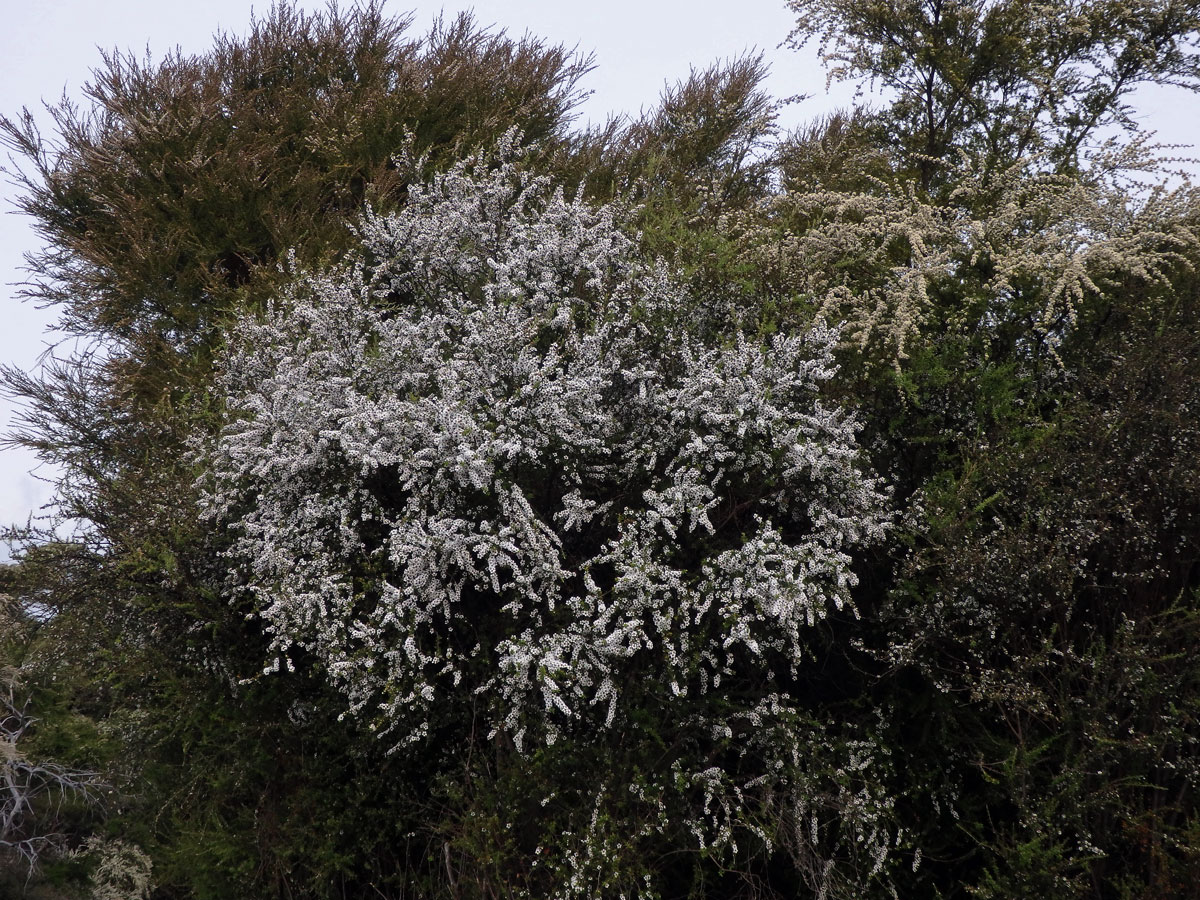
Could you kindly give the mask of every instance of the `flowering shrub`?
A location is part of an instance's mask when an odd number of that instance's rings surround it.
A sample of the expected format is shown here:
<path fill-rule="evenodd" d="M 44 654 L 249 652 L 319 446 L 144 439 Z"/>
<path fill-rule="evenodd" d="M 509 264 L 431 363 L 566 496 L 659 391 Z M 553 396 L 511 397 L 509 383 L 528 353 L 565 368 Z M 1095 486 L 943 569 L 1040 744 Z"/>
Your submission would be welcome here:
<path fill-rule="evenodd" d="M 440 737 L 438 723 L 457 698 L 472 697 L 489 743 L 527 755 L 563 742 L 583 746 L 630 740 L 635 714 L 686 729 L 689 739 L 660 756 L 661 767 L 629 785 L 594 784 L 594 803 L 618 787 L 657 810 L 649 831 L 686 833 L 694 849 L 736 852 L 739 828 L 770 848 L 786 821 L 804 854 L 841 845 L 883 862 L 890 802 L 873 767 L 886 756 L 865 733 L 832 738 L 834 729 L 803 719 L 795 698 L 816 625 L 836 611 L 852 612 L 853 553 L 883 537 L 888 521 L 884 489 L 863 467 L 854 415 L 822 399 L 836 333 L 825 326 L 763 342 L 739 331 L 713 347 L 688 332 L 687 298 L 662 267 L 643 263 L 616 206 L 595 208 L 518 169 L 510 140 L 497 157 L 476 157 L 411 190 L 404 210 L 361 220 L 362 254 L 328 273 L 305 275 L 260 318 L 247 320 L 223 364 L 228 423 L 208 454 L 207 508 L 232 528 L 233 591 L 250 598 L 278 654 L 268 670 L 315 660 L 347 697 L 350 712 L 367 718 L 398 750 Z M 593 814 L 563 893 L 587 894 L 587 859 L 606 847 Z M 748 825 L 762 803 L 777 809 L 777 825 Z M 815 881 L 831 883 L 831 864 L 811 865 Z"/>
<path fill-rule="evenodd" d="M 911 184 L 872 179 L 870 190 L 804 186 L 769 196 L 755 209 L 730 211 L 718 221 L 723 233 L 737 235 L 744 264 L 758 271 L 772 271 L 790 291 L 808 294 L 821 315 L 841 317 L 845 341 L 900 370 L 911 351 L 948 330 L 993 335 L 1007 329 L 1021 332 L 1024 342 L 1041 341 L 1056 359 L 1063 340 L 1077 325 L 1080 311 L 1121 284 L 1163 290 L 1200 243 L 1193 220 L 1194 189 L 1158 187 L 1135 198 L 1127 187 L 1131 175 L 1156 174 L 1151 148 L 1141 142 L 1097 155 L 1087 178 L 1042 171 L 1039 158 L 1024 159 L 998 172 L 984 168 L 983 161 L 963 154 L 955 166 L 955 191 L 945 200 L 926 199 Z"/>

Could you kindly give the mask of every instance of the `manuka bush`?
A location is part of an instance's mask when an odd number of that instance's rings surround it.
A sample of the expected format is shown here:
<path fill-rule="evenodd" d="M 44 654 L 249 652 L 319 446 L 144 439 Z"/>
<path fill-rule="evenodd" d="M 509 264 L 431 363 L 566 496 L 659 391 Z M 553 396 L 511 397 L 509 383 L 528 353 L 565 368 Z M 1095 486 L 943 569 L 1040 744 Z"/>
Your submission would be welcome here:
<path fill-rule="evenodd" d="M 370 721 L 398 753 L 471 744 L 480 755 L 528 760 L 533 772 L 551 756 L 608 759 L 578 785 L 531 780 L 545 827 L 530 821 L 530 889 L 579 896 L 652 878 L 658 859 L 645 848 L 686 849 L 731 863 L 787 848 L 817 884 L 878 870 L 893 838 L 881 769 L 887 760 L 865 729 L 819 724 L 804 713 L 804 664 L 821 653 L 816 629 L 831 613 L 850 610 L 854 552 L 881 539 L 888 524 L 884 487 L 864 470 L 853 415 L 821 399 L 836 333 L 824 326 L 762 344 L 741 332 L 712 347 L 689 335 L 686 298 L 663 268 L 643 262 L 616 206 L 592 207 L 516 167 L 512 138 L 496 158 L 476 157 L 411 190 L 401 212 L 361 220 L 362 253 L 331 272 L 301 276 L 262 319 L 248 319 L 223 368 L 229 423 L 207 453 L 209 510 L 233 531 L 231 591 L 249 597 L 279 656 L 267 668 L 314 666 L 346 694 L 349 712 Z"/>

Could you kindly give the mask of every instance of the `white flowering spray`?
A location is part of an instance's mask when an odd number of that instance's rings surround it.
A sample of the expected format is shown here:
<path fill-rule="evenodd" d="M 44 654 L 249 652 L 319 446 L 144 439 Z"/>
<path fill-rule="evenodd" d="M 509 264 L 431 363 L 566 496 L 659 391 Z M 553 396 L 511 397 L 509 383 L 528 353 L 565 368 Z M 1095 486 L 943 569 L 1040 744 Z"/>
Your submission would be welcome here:
<path fill-rule="evenodd" d="M 424 184 L 413 185 L 403 211 L 362 219 L 362 255 L 329 273 L 305 276 L 262 317 L 246 319 L 223 367 L 229 422 L 207 454 L 209 508 L 231 528 L 234 590 L 249 595 L 282 664 L 315 659 L 350 703 L 399 749 L 437 737 L 438 707 L 471 696 L 489 741 L 526 754 L 566 741 L 583 745 L 630 739 L 632 713 L 685 720 L 690 743 L 663 754 L 661 770 L 629 785 L 595 784 L 594 802 L 618 788 L 661 810 L 668 795 L 695 808 L 681 822 L 664 813 L 647 828 L 683 830 L 699 849 L 735 848 L 740 828 L 765 841 L 817 847 L 820 816 L 862 860 L 883 859 L 890 803 L 867 768 L 883 751 L 858 738 L 825 779 L 804 772 L 833 752 L 819 725 L 802 726 L 789 693 L 815 627 L 836 610 L 852 611 L 853 553 L 883 536 L 888 520 L 882 486 L 864 470 L 854 416 L 821 398 L 836 334 L 826 327 L 762 341 L 737 332 L 715 346 L 688 333 L 688 299 L 660 266 L 644 264 L 615 207 L 592 207 L 515 165 L 511 139 L 497 156 L 475 157 Z M 603 888 L 604 842 L 583 828 L 562 893 L 580 895 Z M 750 796 L 768 800 L 792 836 L 749 822 Z M 828 865 L 813 863 L 814 878 L 829 880 Z"/>
<path fill-rule="evenodd" d="M 899 370 L 910 353 L 948 328 L 956 332 L 1018 330 L 1030 341 L 1043 342 L 1052 359 L 1089 301 L 1123 285 L 1166 286 L 1173 271 L 1191 268 L 1190 257 L 1200 245 L 1200 233 L 1195 224 L 1196 190 L 1188 184 L 1172 189 L 1132 184 L 1166 173 L 1146 140 L 1096 153 L 1085 175 L 1054 174 L 1039 157 L 1024 158 L 996 172 L 987 168 L 987 161 L 961 153 L 953 170 L 955 189 L 945 197 L 931 201 L 910 184 L 871 177 L 869 190 L 805 189 L 782 191 L 764 198 L 756 209 L 729 211 L 718 223 L 726 234 L 736 235 L 743 264 L 775 273 L 781 284 L 812 299 L 820 314 L 843 320 L 842 339 Z"/>

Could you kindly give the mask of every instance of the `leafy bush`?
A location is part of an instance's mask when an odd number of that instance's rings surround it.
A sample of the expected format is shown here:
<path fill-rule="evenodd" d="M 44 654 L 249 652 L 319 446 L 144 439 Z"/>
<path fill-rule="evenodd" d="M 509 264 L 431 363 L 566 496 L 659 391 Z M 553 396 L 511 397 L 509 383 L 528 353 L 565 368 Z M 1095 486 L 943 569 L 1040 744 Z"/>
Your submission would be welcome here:
<path fill-rule="evenodd" d="M 406 207 L 388 216 L 368 214 L 358 228 L 363 252 L 330 272 L 302 277 L 261 319 L 246 319 L 222 375 L 230 421 L 205 459 L 209 509 L 235 531 L 233 590 L 247 594 L 272 639 L 273 669 L 317 665 L 396 750 L 471 740 L 484 752 L 530 756 L 564 741 L 578 752 L 675 735 L 635 781 L 590 785 L 565 812 L 572 822 L 592 814 L 586 834 L 547 835 L 556 896 L 585 896 L 645 867 L 644 859 L 612 859 L 612 839 L 655 835 L 709 856 L 761 855 L 783 840 L 805 858 L 844 845 L 881 864 L 893 837 L 889 799 L 872 773 L 881 749 L 862 733 L 831 752 L 829 735 L 804 717 L 802 663 L 821 652 L 813 631 L 832 613 L 850 608 L 855 552 L 882 539 L 889 521 L 882 485 L 863 470 L 854 416 L 821 399 L 837 334 L 822 326 L 761 345 L 739 331 L 718 347 L 697 343 L 679 315 L 688 305 L 663 268 L 646 264 L 618 226 L 623 211 L 566 199 L 549 178 L 520 171 L 511 137 L 495 160 L 477 156 L 410 190 Z M 641 801 L 641 823 L 606 820 L 631 792 Z M 832 866 L 810 859 L 815 888 L 831 879 Z M 558 784 L 529 784 L 551 803 Z"/>

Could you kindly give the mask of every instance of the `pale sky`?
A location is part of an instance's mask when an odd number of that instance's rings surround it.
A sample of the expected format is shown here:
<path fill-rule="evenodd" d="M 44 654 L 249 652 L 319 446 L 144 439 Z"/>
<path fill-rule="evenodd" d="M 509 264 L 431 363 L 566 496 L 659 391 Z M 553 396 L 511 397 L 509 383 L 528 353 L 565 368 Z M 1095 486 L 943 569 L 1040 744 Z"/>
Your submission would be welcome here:
<path fill-rule="evenodd" d="M 842 85 L 826 96 L 824 74 L 811 47 L 801 53 L 779 48 L 793 22 L 782 0 L 747 0 L 701 4 L 684 0 L 607 0 L 601 3 L 564 0 L 481 0 L 477 2 L 417 3 L 394 0 L 386 7 L 391 14 L 416 13 L 412 33 L 423 34 L 440 9 L 450 16 L 473 7 L 478 20 L 520 36 L 526 32 L 595 55 L 597 68 L 582 84 L 594 93 L 582 110 L 582 119 L 600 121 L 610 113 L 635 112 L 654 103 L 664 84 L 685 78 L 689 71 L 752 49 L 764 50 L 773 70 L 767 88 L 777 97 L 808 93 L 812 99 L 784 110 L 783 125 L 795 125 L 849 102 L 853 91 Z M 23 105 L 38 109 L 42 100 L 56 101 L 63 93 L 78 101 L 91 69 L 100 64 L 100 49 L 149 50 L 156 59 L 177 45 L 185 52 L 203 52 L 218 29 L 244 33 L 250 19 L 252 4 L 235 0 L 31 0 L 7 0 L 0 37 L 0 112 L 13 118 Z M 38 241 L 27 218 L 10 213 L 14 191 L 6 184 L 0 192 L 0 256 L 0 360 L 31 370 L 52 336 L 46 332 L 56 313 L 38 310 L 16 299 L 23 253 L 37 249 Z M 51 488 L 28 475 L 38 461 L 18 450 L 0 450 L 0 523 L 21 521 L 49 499 Z M 1200 144 L 1200 118 L 1193 95 L 1159 90 L 1136 101 L 1163 142 Z M 13 415 L 12 403 L 0 398 L 0 429 L 6 429 Z M 307 0 L 299 5 L 310 10 L 325 9 L 325 3 Z M 265 13 L 270 3 L 257 3 L 253 8 Z M 44 467 L 35 474 L 53 477 Z"/>

